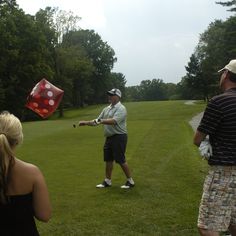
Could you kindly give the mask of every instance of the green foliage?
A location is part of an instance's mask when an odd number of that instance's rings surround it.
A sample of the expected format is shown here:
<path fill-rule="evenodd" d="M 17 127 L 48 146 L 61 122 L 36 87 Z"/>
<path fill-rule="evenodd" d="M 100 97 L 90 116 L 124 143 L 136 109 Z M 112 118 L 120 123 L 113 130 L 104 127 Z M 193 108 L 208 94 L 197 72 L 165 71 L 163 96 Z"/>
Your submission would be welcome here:
<path fill-rule="evenodd" d="M 107 90 L 110 90 L 110 88 L 119 88 L 121 90 L 122 94 L 122 99 L 125 99 L 126 97 L 126 90 L 125 85 L 127 81 L 126 82 L 125 76 L 121 73 L 119 73 L 111 72 L 107 78 L 106 85 Z"/>
<path fill-rule="evenodd" d="M 128 86 L 126 89 L 126 101 L 140 101 L 142 100 L 140 90 L 140 86 Z"/>
<path fill-rule="evenodd" d="M 44 36 L 37 24 L 35 24 L 31 17 L 25 14 L 15 6 L 4 5 L 0 7 L 0 36 L 1 40 L 0 45 L 0 49 L 1 53 L 0 58 L 0 79 L 4 93 L 5 100 L 2 108 L 9 110 L 18 116 L 22 117 L 25 102 L 32 85 L 41 78 L 47 74 L 49 78 L 53 74 L 47 59 L 48 59 L 48 55 L 44 48 L 46 48 L 45 43 Z"/>
<path fill-rule="evenodd" d="M 71 47 L 73 46 L 80 47 L 85 53 L 86 58 L 92 63 L 93 69 L 92 74 L 90 77 L 90 86 L 87 86 L 90 93 L 92 92 L 93 97 L 89 96 L 88 95 L 86 101 L 82 101 L 90 104 L 95 103 L 100 103 L 105 101 L 104 92 L 108 89 L 110 89 L 109 85 L 114 84 L 114 80 L 110 79 L 115 76 L 111 74 L 111 70 L 113 66 L 116 61 L 115 54 L 114 50 L 105 42 L 101 38 L 98 34 L 93 31 L 95 30 L 79 30 L 77 31 L 72 31 L 64 35 L 63 42 L 64 47 Z M 121 77 L 116 77 L 116 84 L 120 84 L 123 86 L 124 79 Z M 118 83 L 119 78 L 120 82 Z"/>
<path fill-rule="evenodd" d="M 78 107 L 83 107 L 88 104 L 98 104 L 106 102 L 106 91 L 117 86 L 122 92 L 126 101 L 147 101 L 179 99 L 208 99 L 218 92 L 218 76 L 216 71 L 235 57 L 236 17 L 233 16 L 224 21 L 217 20 L 211 23 L 205 32 L 203 32 L 186 68 L 187 73 L 178 84 L 164 83 L 162 79 L 142 80 L 140 85 L 125 87 L 126 83 L 125 74 L 112 72 L 114 64 L 117 60 L 114 50 L 93 30 L 84 30 L 79 27 L 80 17 L 75 15 L 71 12 L 62 11 L 57 8 L 47 7 L 38 11 L 35 16 L 27 15 L 18 6 L 15 0 L 5 0 L 0 2 L 0 101 L 0 110 L 6 109 L 23 119 L 32 118 L 32 113 L 24 108 L 27 96 L 35 84 L 44 77 L 65 91 L 63 100 L 60 106 L 60 116 L 63 116 L 63 108 Z M 235 6 L 235 1 L 218 2 L 218 4 L 231 7 Z"/>
<path fill-rule="evenodd" d="M 177 92 L 177 96 L 179 96 L 179 99 L 187 99 L 185 100 L 192 99 L 199 99 L 199 94 L 196 94 L 196 93 L 193 88 L 189 86 L 189 81 L 187 80 L 187 76 L 184 76 L 181 80 L 177 85 L 177 89 L 176 87 Z"/>
<path fill-rule="evenodd" d="M 204 109 L 205 104 L 185 105 L 183 100 L 167 102 L 144 102 L 126 103 L 128 114 L 128 126 L 129 138 L 126 157 L 131 168 L 136 185 L 132 190 L 124 190 L 119 188 L 125 181 L 125 177 L 119 166 L 115 166 L 113 176 L 113 186 L 108 189 L 96 189 L 95 185 L 102 181 L 104 176 L 104 165 L 102 155 L 103 135 L 102 127 L 80 127 L 76 129 L 72 128 L 72 124 L 84 119 L 93 119 L 102 110 L 103 106 L 93 106 L 82 109 L 65 111 L 65 119 L 23 123 L 23 127 L 25 140 L 23 145 L 17 150 L 17 157 L 24 160 L 38 165 L 44 174 L 48 185 L 53 208 L 52 218 L 47 224 L 37 222 L 41 236 L 82 235 L 107 235 L 111 236 L 124 235 L 130 236 L 137 235 L 156 235 L 177 236 L 184 235 L 193 236 L 197 235 L 197 228 L 196 223 L 202 188 L 202 184 L 207 168 L 206 162 L 201 160 L 197 150 L 192 143 L 193 132 L 188 122 L 195 115 Z"/>
<path fill-rule="evenodd" d="M 126 100 L 129 101 L 157 101 L 168 100 L 173 98 L 173 96 L 180 98 L 180 97 L 177 93 L 177 88 L 176 84 L 170 83 L 164 83 L 163 80 L 159 79 L 155 79 L 151 80 L 147 80 L 141 81 L 140 85 L 138 86 L 131 86 L 126 88 Z"/>
<path fill-rule="evenodd" d="M 96 69 L 96 74 L 101 76 L 105 74 L 105 73 L 109 73 L 112 68 L 113 68 L 114 62 L 116 62 L 116 58 L 114 57 L 115 53 L 114 51 L 106 42 L 102 41 L 101 37 L 93 30 L 79 30 L 75 32 L 73 30 L 69 33 L 64 35 L 64 37 L 63 42 L 67 45 L 78 45 L 82 47 L 86 52 L 88 57 L 89 57 Z"/>
<path fill-rule="evenodd" d="M 224 23 L 225 31 L 224 39 L 225 45 L 224 43 L 225 48 L 224 48 L 226 56 L 225 59 L 234 58 L 235 58 L 236 52 L 235 40 L 236 36 L 236 17 L 231 17 Z"/>
<path fill-rule="evenodd" d="M 230 60 L 235 58 L 236 46 L 235 48 L 236 26 L 236 17 L 233 16 L 224 21 L 217 20 L 210 24 L 208 28 L 205 32 L 201 34 L 199 42 L 194 52 L 191 57 L 187 67 L 186 66 L 187 73 L 183 80 L 183 84 L 188 84 L 190 92 L 192 91 L 198 98 L 203 98 L 207 100 L 212 96 L 219 93 L 218 82 L 219 84 L 219 74 L 216 72 L 230 61 Z"/>
<path fill-rule="evenodd" d="M 88 99 L 88 97 L 92 95 L 91 88 L 91 79 L 93 72 L 95 69 L 90 60 L 84 56 L 84 52 L 80 46 L 70 46 L 57 48 L 58 65 L 60 68 L 60 75 L 64 77 L 63 82 L 64 80 L 63 88 L 65 92 L 64 102 L 67 103 L 67 106 L 79 107 L 83 107 L 86 103 Z"/>
<path fill-rule="evenodd" d="M 0 3 L 0 7 L 2 7 L 6 6 L 12 8 L 18 7 L 17 6 L 16 0 L 1 0 Z"/>
<path fill-rule="evenodd" d="M 215 3 L 218 4 L 219 4 L 226 7 L 233 7 L 228 10 L 229 11 L 233 11 L 231 12 L 236 11 L 236 1 L 234 0 L 230 0 L 232 1 L 221 2 L 223 1 L 217 2 Z"/>
<path fill-rule="evenodd" d="M 185 78 L 187 83 L 187 85 L 190 89 L 191 87 L 194 94 L 195 94 L 195 98 L 207 100 L 209 99 L 210 87 L 209 89 L 210 83 L 211 82 L 209 82 L 211 78 L 207 73 L 206 75 L 206 70 L 203 69 L 203 65 L 200 62 L 200 61 L 199 57 L 194 54 L 190 57 L 190 61 L 186 67 L 187 74 Z"/>
<path fill-rule="evenodd" d="M 124 91 L 126 81 L 121 73 L 110 73 L 116 60 L 114 51 L 108 44 L 102 40 L 100 36 L 92 30 L 82 30 L 78 25 L 80 17 L 74 16 L 72 12 L 61 11 L 57 8 L 47 7 L 38 11 L 35 16 L 27 15 L 18 7 L 15 1 L 1 1 L 0 6 L 0 52 L 0 96 L 1 100 L 0 105 L 1 110 L 6 109 L 23 119 L 32 119 L 32 113 L 24 108 L 28 94 L 35 84 L 44 77 L 65 91 L 64 97 L 60 107 L 60 115 L 63 116 L 63 107 L 81 107 L 87 104 L 101 103 L 105 101 L 105 91 L 113 86 L 120 86 L 120 89 Z"/>

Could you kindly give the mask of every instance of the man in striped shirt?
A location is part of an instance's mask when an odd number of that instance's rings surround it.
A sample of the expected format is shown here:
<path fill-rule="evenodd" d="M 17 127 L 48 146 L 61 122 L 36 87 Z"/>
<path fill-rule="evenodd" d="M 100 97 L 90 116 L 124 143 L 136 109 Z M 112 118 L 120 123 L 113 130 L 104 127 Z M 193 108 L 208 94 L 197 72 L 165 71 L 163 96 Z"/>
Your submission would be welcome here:
<path fill-rule="evenodd" d="M 218 71 L 222 73 L 220 79 L 220 87 L 223 92 L 221 95 L 216 96 L 211 99 L 207 106 L 202 119 L 198 127 L 194 137 L 194 144 L 200 146 L 201 142 L 204 142 L 207 135 L 209 135 L 209 141 L 212 148 L 212 153 L 208 160 L 210 168 L 204 184 L 202 197 L 199 209 L 198 226 L 200 235 L 205 236 L 219 236 L 221 232 L 229 230 L 232 235 L 236 235 L 236 58 L 228 63 L 224 68 Z"/>

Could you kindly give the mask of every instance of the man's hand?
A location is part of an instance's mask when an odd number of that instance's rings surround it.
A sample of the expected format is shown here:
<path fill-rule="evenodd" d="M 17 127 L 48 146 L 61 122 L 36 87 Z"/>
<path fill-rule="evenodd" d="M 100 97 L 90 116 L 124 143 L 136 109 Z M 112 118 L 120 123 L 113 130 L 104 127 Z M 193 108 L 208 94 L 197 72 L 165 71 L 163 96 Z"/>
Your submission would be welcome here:
<path fill-rule="evenodd" d="M 204 139 L 206 140 L 202 141 L 199 147 L 199 150 L 200 154 L 203 158 L 204 159 L 209 160 L 212 155 L 212 147 L 208 139 Z"/>
<path fill-rule="evenodd" d="M 96 126 L 100 124 L 101 123 L 101 119 L 93 119 L 95 120 L 85 121 L 81 121 L 79 122 L 79 126 L 84 126 L 88 125 L 89 126 Z"/>

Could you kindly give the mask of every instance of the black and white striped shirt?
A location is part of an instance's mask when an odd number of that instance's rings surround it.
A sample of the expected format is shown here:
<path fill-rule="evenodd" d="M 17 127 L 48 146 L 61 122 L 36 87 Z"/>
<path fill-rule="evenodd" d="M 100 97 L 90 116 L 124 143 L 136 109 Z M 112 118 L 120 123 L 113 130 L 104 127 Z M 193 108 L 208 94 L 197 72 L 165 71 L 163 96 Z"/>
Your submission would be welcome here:
<path fill-rule="evenodd" d="M 232 88 L 224 92 L 223 94 L 213 97 L 208 104 L 205 111 L 202 119 L 198 128 L 198 131 L 209 135 L 211 144 L 213 149 L 213 155 L 208 162 L 211 165 L 236 165 L 236 88 Z"/>

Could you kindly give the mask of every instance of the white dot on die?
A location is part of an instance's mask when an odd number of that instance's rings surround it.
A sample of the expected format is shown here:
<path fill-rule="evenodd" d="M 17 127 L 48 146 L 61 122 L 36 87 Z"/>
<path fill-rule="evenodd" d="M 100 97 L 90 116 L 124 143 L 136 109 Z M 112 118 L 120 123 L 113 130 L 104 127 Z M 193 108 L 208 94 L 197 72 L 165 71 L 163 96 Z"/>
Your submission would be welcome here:
<path fill-rule="evenodd" d="M 53 96 L 53 92 L 52 91 L 48 91 L 47 94 L 50 98 L 51 97 Z"/>
<path fill-rule="evenodd" d="M 38 107 L 38 103 L 34 102 L 33 105 L 34 107 Z"/>
<path fill-rule="evenodd" d="M 51 88 L 50 84 L 45 84 L 45 86 L 47 89 Z"/>
<path fill-rule="evenodd" d="M 49 101 L 49 105 L 53 106 L 55 104 L 54 100 L 50 99 Z"/>

